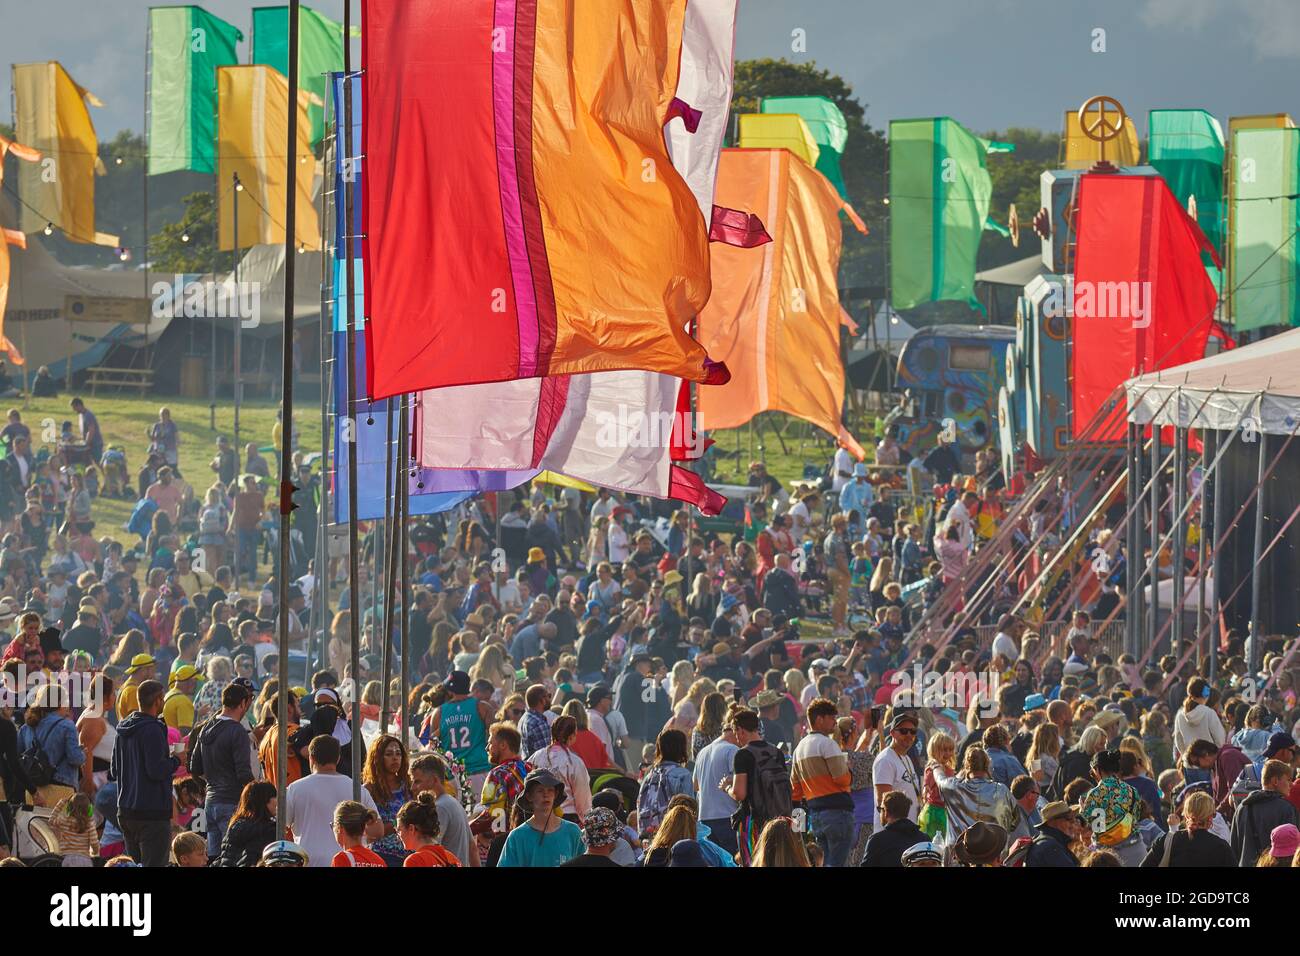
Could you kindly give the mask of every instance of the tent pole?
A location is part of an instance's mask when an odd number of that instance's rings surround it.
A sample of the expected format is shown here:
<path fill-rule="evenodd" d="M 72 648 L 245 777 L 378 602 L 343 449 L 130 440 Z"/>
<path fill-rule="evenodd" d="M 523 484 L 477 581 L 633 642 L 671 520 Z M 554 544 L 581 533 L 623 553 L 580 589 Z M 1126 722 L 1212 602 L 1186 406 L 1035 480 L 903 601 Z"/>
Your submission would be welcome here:
<path fill-rule="evenodd" d="M 1202 660 L 1200 656 L 1200 637 L 1204 623 L 1206 595 L 1206 535 L 1207 493 L 1209 481 L 1209 474 L 1205 467 L 1211 442 L 1216 453 L 1218 449 L 1218 433 L 1206 431 L 1200 460 L 1202 471 L 1202 476 L 1198 492 L 1198 554 L 1197 563 L 1198 591 L 1196 641 L 1198 648 L 1198 666 Z"/>
<path fill-rule="evenodd" d="M 1260 613 L 1261 593 L 1264 571 L 1261 565 L 1266 507 L 1266 471 L 1268 436 L 1262 429 L 1258 435 L 1259 448 L 1257 482 L 1258 494 L 1254 503 L 1255 512 L 1250 617 L 1247 652 L 1249 673 L 1253 676 L 1259 668 L 1262 645 L 1260 634 Z M 1262 422 L 1262 407 L 1260 418 Z"/>
<path fill-rule="evenodd" d="M 1162 471 L 1161 450 L 1161 430 L 1159 425 L 1152 419 L 1150 501 L 1149 506 L 1150 520 L 1149 524 L 1150 534 L 1149 538 L 1151 555 L 1149 561 L 1148 586 L 1150 590 L 1149 612 L 1150 629 L 1142 643 L 1148 647 L 1158 630 L 1159 622 L 1159 597 L 1158 593 L 1159 575 L 1160 501 L 1160 480 Z"/>
<path fill-rule="evenodd" d="M 1125 617 L 1125 649 L 1127 653 L 1137 655 L 1136 629 L 1137 625 L 1137 597 L 1135 593 L 1136 572 L 1134 555 L 1141 553 L 1138 544 L 1139 534 L 1137 517 L 1141 509 L 1134 507 L 1141 488 L 1140 467 L 1141 456 L 1135 451 L 1140 445 L 1140 426 L 1130 422 L 1127 431 L 1128 485 L 1127 492 L 1128 513 L 1126 520 L 1126 540 L 1128 555 L 1126 563 L 1125 592 L 1128 605 Z"/>
<path fill-rule="evenodd" d="M 394 583 L 396 575 L 397 545 L 398 535 L 392 526 L 394 518 L 400 522 L 400 505 L 393 507 L 398 478 L 397 473 L 403 469 L 403 464 L 395 452 L 393 440 L 394 424 L 393 399 L 387 401 L 387 429 L 386 502 L 390 517 L 385 520 L 387 555 L 387 563 L 384 578 L 381 658 L 382 662 L 382 690 L 380 723 L 380 732 L 386 734 L 391 713 L 389 688 L 392 668 L 392 626 L 394 602 Z"/>
<path fill-rule="evenodd" d="M 1217 679 L 1218 655 L 1222 634 L 1220 624 L 1222 609 L 1220 602 L 1221 592 L 1221 540 L 1224 535 L 1224 504 L 1225 496 L 1219 486 L 1218 466 L 1214 465 L 1210 473 L 1213 477 L 1213 507 L 1212 518 L 1214 545 L 1211 554 L 1211 571 L 1214 582 L 1214 591 L 1211 595 L 1211 599 L 1208 624 L 1210 637 L 1210 681 Z M 1216 459 L 1219 455 L 1222 431 L 1215 431 Z"/>
<path fill-rule="evenodd" d="M 1186 501 L 1188 436 L 1186 428 L 1178 427 L 1175 432 L 1175 453 L 1173 499 L 1175 522 L 1172 551 L 1174 576 L 1172 606 L 1178 608 L 1183 602 L 1185 591 L 1185 563 L 1187 528 L 1187 520 L 1184 512 Z M 1171 653 L 1181 654 L 1182 624 L 1182 613 L 1174 613 L 1171 628 Z M 1181 406 L 1181 393 L 1178 400 Z"/>

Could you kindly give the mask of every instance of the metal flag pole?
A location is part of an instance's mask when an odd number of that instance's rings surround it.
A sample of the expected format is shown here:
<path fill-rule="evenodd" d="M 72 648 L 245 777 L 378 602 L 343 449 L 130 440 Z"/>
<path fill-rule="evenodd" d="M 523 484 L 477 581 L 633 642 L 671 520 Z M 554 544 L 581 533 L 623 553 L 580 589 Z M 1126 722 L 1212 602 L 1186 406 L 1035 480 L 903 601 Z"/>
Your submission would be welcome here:
<path fill-rule="evenodd" d="M 232 384 L 234 420 L 233 424 L 234 444 L 237 454 L 243 454 L 240 450 L 240 409 L 242 394 L 242 351 L 241 344 L 242 319 L 236 315 L 234 327 L 234 371 Z M 232 216 L 233 236 L 233 267 L 235 294 L 238 294 L 240 279 L 240 243 L 238 202 L 243 186 L 236 171 L 233 175 Z"/>
<path fill-rule="evenodd" d="M 387 732 L 388 722 L 391 715 L 389 688 L 391 679 L 392 659 L 392 628 L 398 535 L 392 525 L 394 517 L 400 521 L 400 507 L 393 507 L 395 483 L 398 479 L 398 473 L 405 474 L 404 465 L 394 448 L 393 431 L 395 425 L 393 399 L 387 400 L 386 424 L 387 432 L 386 473 L 385 477 L 386 493 L 385 501 L 389 509 L 390 517 L 385 521 L 386 535 L 387 564 L 384 577 L 382 631 L 376 630 L 381 635 L 382 687 L 380 722 L 381 732 Z"/>
<path fill-rule="evenodd" d="M 360 734 L 362 720 L 359 679 L 360 665 L 360 604 L 357 515 L 357 437 L 355 433 L 357 413 L 356 372 L 356 326 L 355 305 L 354 214 L 355 192 L 353 185 L 356 169 L 353 147 L 352 72 L 351 40 L 352 0 L 344 0 L 344 130 L 344 174 L 343 179 L 345 222 L 347 408 L 349 429 L 344 433 L 348 440 L 348 502 L 350 629 L 352 686 L 351 719 L 354 734 Z M 354 800 L 360 801 L 363 747 L 352 747 L 352 788 Z"/>
<path fill-rule="evenodd" d="M 414 464 L 410 451 L 410 394 L 403 394 L 401 410 L 400 449 L 403 461 L 399 487 L 400 513 L 401 609 L 402 613 L 401 624 L 400 663 L 401 671 L 399 699 L 402 741 L 405 745 L 410 741 L 409 721 L 410 667 L 409 654 L 410 648 L 409 633 L 410 629 L 409 536 L 409 505 L 411 473 L 407 469 L 414 469 Z"/>
<path fill-rule="evenodd" d="M 297 182 L 299 159 L 297 151 L 298 120 L 299 0 L 291 0 L 290 11 L 288 82 L 288 122 L 286 160 L 285 251 L 283 340 L 279 517 L 279 562 L 277 570 L 279 615 L 277 729 L 277 803 L 276 826 L 277 839 L 283 840 L 286 834 L 288 751 L 289 641 L 290 518 L 295 505 L 292 498 L 295 487 L 291 478 L 291 460 L 293 393 L 293 350 L 295 271 L 297 254 L 296 219 Z"/>

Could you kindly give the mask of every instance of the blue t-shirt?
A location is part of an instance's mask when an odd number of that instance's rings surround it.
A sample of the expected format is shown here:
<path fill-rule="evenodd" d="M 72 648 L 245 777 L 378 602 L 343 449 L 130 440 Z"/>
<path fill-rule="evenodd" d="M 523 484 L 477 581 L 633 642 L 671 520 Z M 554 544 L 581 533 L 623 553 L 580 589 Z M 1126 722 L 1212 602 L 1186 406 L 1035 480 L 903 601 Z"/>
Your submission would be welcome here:
<path fill-rule="evenodd" d="M 555 867 L 584 853 L 580 828 L 570 821 L 560 820 L 558 829 L 544 834 L 532 826 L 530 821 L 515 828 L 508 834 L 497 867 L 527 867 L 532 868 Z"/>
<path fill-rule="evenodd" d="M 699 814 L 701 820 L 727 819 L 737 810 L 737 804 L 719 785 L 721 779 L 734 773 L 734 756 L 739 747 L 719 737 L 698 752 L 696 757 L 693 775 L 699 798 Z"/>

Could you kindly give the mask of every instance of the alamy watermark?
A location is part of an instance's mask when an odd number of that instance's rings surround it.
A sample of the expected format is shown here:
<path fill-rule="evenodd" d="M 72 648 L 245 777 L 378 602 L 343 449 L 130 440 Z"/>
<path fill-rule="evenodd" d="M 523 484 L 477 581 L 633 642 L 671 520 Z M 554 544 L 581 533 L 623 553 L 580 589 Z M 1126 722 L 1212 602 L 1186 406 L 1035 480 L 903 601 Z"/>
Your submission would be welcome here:
<path fill-rule="evenodd" d="M 891 695 L 891 704 L 896 707 L 911 707 L 935 709 L 952 709 L 964 714 L 973 702 L 978 702 L 978 711 L 982 717 L 996 717 L 999 713 L 998 695 L 1001 685 L 1000 676 L 995 672 L 972 671 L 964 672 L 951 670 L 942 672 L 927 669 L 918 661 L 910 672 L 900 669 L 891 674 L 888 680 L 895 687 Z"/>
<path fill-rule="evenodd" d="M 260 324 L 261 282 L 237 282 L 230 278 L 222 282 L 207 280 L 186 281 L 182 275 L 176 275 L 171 282 L 163 281 L 155 282 L 151 288 L 153 317 L 158 319 L 191 318 L 239 318 L 243 329 L 257 328 Z"/>
<path fill-rule="evenodd" d="M 1063 317 L 1070 313 L 1076 319 L 1129 318 L 1133 328 L 1145 328 L 1151 324 L 1151 283 L 1147 281 L 1130 281 L 1098 282 L 1074 280 L 1068 283 L 1048 282 L 1048 292 L 1039 305 L 1042 316 L 1050 318 Z"/>
<path fill-rule="evenodd" d="M 0 707 L 19 709 L 50 703 L 79 710 L 92 716 L 103 716 L 106 710 L 102 692 L 103 683 L 94 679 L 93 673 L 82 671 L 62 671 L 50 672 L 43 670 L 28 671 L 25 664 L 19 664 L 15 671 L 7 670 L 0 672 Z M 50 685 L 60 688 L 53 693 L 54 700 L 49 700 L 41 689 Z"/>
<path fill-rule="evenodd" d="M 649 412 L 635 406 L 619 405 L 617 412 L 601 411 L 594 414 L 597 427 L 596 444 L 602 448 L 646 448 L 681 447 L 685 449 L 688 458 L 695 459 L 703 454 L 706 444 L 702 422 L 697 414 L 692 421 L 691 413 L 671 412 Z"/>

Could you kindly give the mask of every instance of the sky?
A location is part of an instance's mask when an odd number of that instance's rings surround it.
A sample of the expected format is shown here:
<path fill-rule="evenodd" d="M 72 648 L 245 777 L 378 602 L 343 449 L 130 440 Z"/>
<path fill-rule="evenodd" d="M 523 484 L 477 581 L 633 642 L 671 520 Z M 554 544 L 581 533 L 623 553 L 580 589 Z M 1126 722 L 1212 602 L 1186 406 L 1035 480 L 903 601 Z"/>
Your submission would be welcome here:
<path fill-rule="evenodd" d="M 978 131 L 1020 126 L 1059 130 L 1063 111 L 1100 92 L 1116 97 L 1139 119 L 1139 131 L 1145 135 L 1145 113 L 1152 108 L 1204 108 L 1223 121 L 1235 114 L 1287 112 L 1300 117 L 1300 84 L 1295 83 L 1300 54 L 1300 0 L 999 0 L 741 0 L 736 56 L 810 60 L 844 77 L 867 108 L 868 122 L 882 128 L 893 118 L 947 115 Z M 146 0 L 45 0 L 30 4 L 0 0 L 0 63 L 59 59 L 79 84 L 97 94 L 106 106 L 91 112 L 101 139 L 110 139 L 118 130 L 143 128 Z M 248 32 L 249 0 L 206 0 L 204 7 Z M 312 6 L 341 20 L 344 0 L 321 0 Z M 10 73 L 0 70 L 0 102 L 10 103 Z"/>

